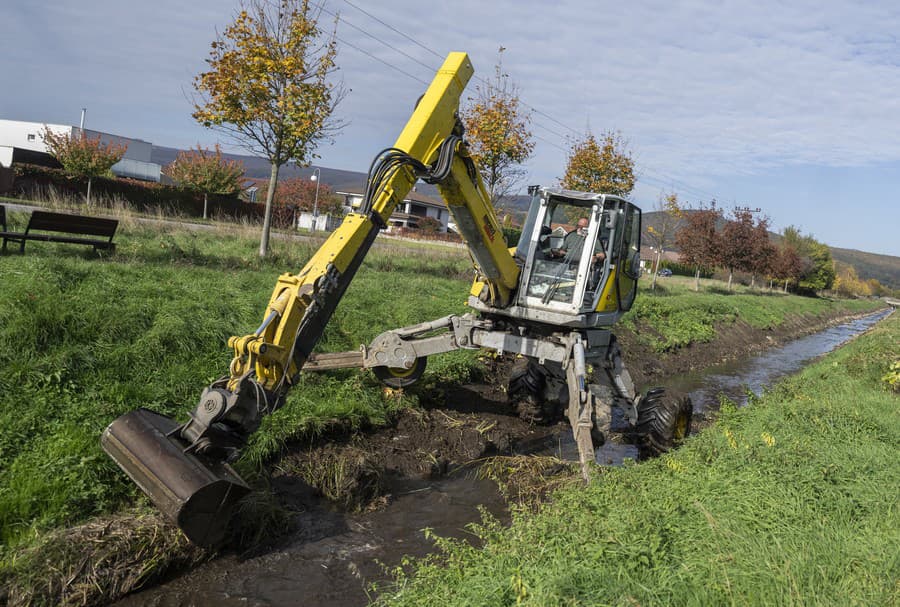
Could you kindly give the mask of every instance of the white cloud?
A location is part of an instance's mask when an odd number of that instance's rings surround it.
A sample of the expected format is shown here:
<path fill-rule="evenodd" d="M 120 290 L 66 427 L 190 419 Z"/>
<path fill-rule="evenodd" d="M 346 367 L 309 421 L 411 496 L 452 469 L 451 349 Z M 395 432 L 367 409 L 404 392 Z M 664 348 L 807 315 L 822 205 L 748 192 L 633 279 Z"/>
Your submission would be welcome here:
<path fill-rule="evenodd" d="M 892 1 L 862 4 L 851 2 L 697 0 L 690 2 L 562 2 L 458 0 L 452 3 L 424 3 L 418 0 L 351 1 L 442 56 L 453 49 L 469 51 L 480 77 L 490 77 L 501 44 L 505 69 L 519 85 L 525 102 L 577 131 L 619 129 L 631 142 L 645 176 L 658 182 L 676 179 L 703 191 L 720 184 L 723 176 L 752 174 L 787 165 L 860 166 L 900 161 L 900 142 L 895 127 L 900 111 L 900 6 Z M 203 69 L 214 31 L 230 21 L 234 7 L 220 0 L 129 2 L 107 0 L 76 4 L 59 0 L 5 8 L 0 34 L 8 60 L 5 83 L 14 83 L 0 99 L 0 114 L 10 118 L 72 122 L 85 104 L 95 126 L 145 138 L 162 145 L 190 146 L 199 140 L 209 145 L 218 137 L 193 124 L 186 95 L 194 75 Z M 432 72 L 344 23 L 337 35 L 362 50 L 343 45 L 339 57 L 344 84 L 351 89 L 339 112 L 350 124 L 333 145 L 320 150 L 327 165 L 363 170 L 375 152 L 392 143 L 424 85 L 376 61 L 376 57 L 428 82 Z M 533 182 L 551 182 L 563 173 L 566 128 L 543 116 L 535 114 L 535 131 L 542 139 L 529 166 Z M 328 0 L 326 8 L 431 67 L 442 60 L 341 0 Z"/>

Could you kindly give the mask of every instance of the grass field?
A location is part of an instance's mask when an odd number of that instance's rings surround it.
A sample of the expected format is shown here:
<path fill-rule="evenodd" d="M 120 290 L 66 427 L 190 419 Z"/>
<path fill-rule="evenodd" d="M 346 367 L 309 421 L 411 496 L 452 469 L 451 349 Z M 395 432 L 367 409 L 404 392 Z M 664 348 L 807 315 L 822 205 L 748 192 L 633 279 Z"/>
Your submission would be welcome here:
<path fill-rule="evenodd" d="M 471 529 L 485 543 L 478 549 L 463 543 L 440 541 L 445 553 L 417 562 L 411 576 L 399 570 L 396 593 L 381 596 L 384 605 L 853 605 L 897 605 L 900 600 L 900 515 L 896 493 L 900 483 L 900 415 L 897 392 L 891 392 L 883 379 L 891 365 L 900 362 L 900 319 L 896 314 L 873 331 L 818 362 L 740 410 L 726 405 L 716 425 L 690 440 L 680 449 L 657 460 L 605 472 L 588 487 L 562 490 L 537 514 L 519 510 L 508 529 L 490 521 Z"/>
<path fill-rule="evenodd" d="M 138 492 L 100 450 L 98 438 L 104 426 L 121 414 L 143 405 L 183 420 L 204 387 L 225 372 L 230 358 L 225 342 L 232 335 L 243 335 L 258 325 L 278 273 L 299 270 L 314 250 L 317 241 L 275 238 L 272 255 L 263 262 L 256 256 L 258 229 L 237 226 L 191 231 L 175 226 L 148 226 L 123 217 L 115 256 L 99 258 L 86 248 L 30 242 L 24 255 L 0 255 L 0 441 L 0 535 L 4 560 L 45 531 L 115 510 L 138 499 Z M 463 312 L 471 265 L 464 250 L 389 241 L 379 244 L 367 260 L 324 335 L 321 351 L 353 350 L 386 329 Z M 349 371 L 324 375 L 305 374 L 285 407 L 263 423 L 239 465 L 250 472 L 293 438 L 311 436 L 335 424 L 356 427 L 384 423 L 398 408 L 416 405 L 416 388 L 399 398 L 385 398 L 375 380 L 370 375 Z M 823 314 L 837 309 L 857 311 L 875 305 L 870 302 L 835 302 L 779 295 L 693 293 L 672 284 L 667 291 L 641 298 L 629 323 L 635 329 L 649 328 L 646 339 L 662 352 L 686 343 L 711 339 L 716 323 L 742 318 L 757 324 L 776 323 L 789 314 Z M 428 381 L 467 381 L 480 372 L 475 352 L 462 351 L 429 360 Z M 25 215 L 12 213 L 12 226 L 24 224 Z"/>

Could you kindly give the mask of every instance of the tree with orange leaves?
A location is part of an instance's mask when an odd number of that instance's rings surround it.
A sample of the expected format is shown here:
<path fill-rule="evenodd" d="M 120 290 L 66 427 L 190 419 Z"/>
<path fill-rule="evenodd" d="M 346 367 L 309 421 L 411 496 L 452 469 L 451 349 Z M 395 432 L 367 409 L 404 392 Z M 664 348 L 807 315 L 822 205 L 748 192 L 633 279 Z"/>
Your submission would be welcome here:
<path fill-rule="evenodd" d="M 222 129 L 252 153 L 266 157 L 272 164 L 259 255 L 264 258 L 268 251 L 273 202 L 280 167 L 291 161 L 305 166 L 314 158 L 317 145 L 337 132 L 342 126 L 332 117 L 344 91 L 330 80 L 336 67 L 337 46 L 334 30 L 329 36 L 318 25 L 321 7 L 312 5 L 308 0 L 247 0 L 231 24 L 213 42 L 207 63 L 210 69 L 196 77 L 194 86 L 199 95 L 193 117 L 204 126 Z"/>
<path fill-rule="evenodd" d="M 177 183 L 180 187 L 200 193 L 204 195 L 203 218 L 207 218 L 208 194 L 237 195 L 241 190 L 241 179 L 244 174 L 243 163 L 224 158 L 218 145 L 212 151 L 201 148 L 198 143 L 196 150 L 184 151 L 180 152 L 174 161 L 166 167 L 165 173 Z"/>
<path fill-rule="evenodd" d="M 656 211 L 655 220 L 656 226 L 647 226 L 646 233 L 656 252 L 656 259 L 652 268 L 651 289 L 655 289 L 661 259 L 667 247 L 673 244 L 677 229 L 681 221 L 683 213 L 679 204 L 677 193 L 672 192 L 668 194 L 661 195 L 654 209 Z"/>
<path fill-rule="evenodd" d="M 635 186 L 634 161 L 626 141 L 620 133 L 610 131 L 602 134 L 599 141 L 593 134 L 589 133 L 582 139 L 575 142 L 569 152 L 565 174 L 561 181 L 562 188 L 583 191 L 628 196 Z"/>
<path fill-rule="evenodd" d="M 520 165 L 530 157 L 535 145 L 532 134 L 529 128 L 531 117 L 521 104 L 517 87 L 502 70 L 502 59 L 498 59 L 493 80 L 484 82 L 476 87 L 476 96 L 462 113 L 462 118 L 465 128 L 470 152 L 478 167 L 493 204 L 497 206 L 502 197 L 510 194 L 526 173 Z M 499 51 L 502 57 L 503 46 Z"/>
<path fill-rule="evenodd" d="M 83 131 L 76 133 L 57 133 L 51 130 L 46 125 L 41 135 L 47 147 L 49 153 L 63 166 L 63 170 L 70 175 L 87 178 L 87 186 L 86 201 L 87 205 L 91 206 L 91 188 L 92 178 L 107 175 L 113 165 L 121 160 L 127 149 L 127 145 L 121 144 L 111 141 L 103 142 L 99 134 L 95 137 L 87 137 Z"/>

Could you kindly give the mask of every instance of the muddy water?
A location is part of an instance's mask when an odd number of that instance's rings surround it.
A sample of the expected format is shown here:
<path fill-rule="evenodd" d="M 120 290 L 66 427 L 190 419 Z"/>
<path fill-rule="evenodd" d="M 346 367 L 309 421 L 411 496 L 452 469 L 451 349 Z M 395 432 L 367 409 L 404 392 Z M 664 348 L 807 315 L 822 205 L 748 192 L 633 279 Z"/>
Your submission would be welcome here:
<path fill-rule="evenodd" d="M 366 605 L 371 601 L 367 593 L 369 584 L 390 579 L 383 568 L 399 566 L 403 555 L 422 556 L 434 550 L 434 543 L 426 537 L 426 527 L 441 537 L 471 538 L 464 526 L 480 519 L 479 508 L 484 508 L 502 520 L 507 519 L 506 506 L 492 482 L 460 476 L 436 481 L 410 481 L 396 487 L 390 503 L 377 512 L 355 515 L 317 509 L 304 513 L 299 522 L 299 532 L 279 546 L 260 554 L 243 557 L 232 555 L 217 559 L 185 575 L 151 589 L 131 595 L 115 604 L 121 607 L 176 607 L 334 606 Z"/>
<path fill-rule="evenodd" d="M 405 480 L 392 488 L 390 501 L 381 510 L 363 514 L 346 514 L 314 501 L 298 518 L 298 532 L 275 547 L 252 555 L 227 555 L 190 572 L 116 603 L 121 607 L 152 606 L 162 607 L 191 606 L 203 607 L 258 606 L 345 606 L 369 604 L 371 583 L 386 583 L 390 578 L 384 568 L 399 566 L 404 555 L 420 556 L 433 551 L 435 546 L 423 530 L 429 528 L 442 537 L 470 537 L 464 526 L 480 519 L 480 506 L 502 520 L 507 517 L 506 508 L 493 483 L 464 476 L 453 476 L 437 480 Z M 805 337 L 752 358 L 665 380 L 666 386 L 690 395 L 699 417 L 717 408 L 720 392 L 742 405 L 747 399 L 747 390 L 757 393 L 784 376 L 795 372 L 814 358 L 828 352 L 885 317 L 890 312 L 881 312 Z M 569 460 L 578 460 L 577 449 L 567 426 L 560 424 L 558 433 L 523 450 L 556 455 Z M 637 459 L 637 450 L 631 445 L 612 440 L 597 451 L 598 464 L 619 465 L 624 458 Z M 280 487 L 282 493 L 291 494 L 291 487 Z"/>

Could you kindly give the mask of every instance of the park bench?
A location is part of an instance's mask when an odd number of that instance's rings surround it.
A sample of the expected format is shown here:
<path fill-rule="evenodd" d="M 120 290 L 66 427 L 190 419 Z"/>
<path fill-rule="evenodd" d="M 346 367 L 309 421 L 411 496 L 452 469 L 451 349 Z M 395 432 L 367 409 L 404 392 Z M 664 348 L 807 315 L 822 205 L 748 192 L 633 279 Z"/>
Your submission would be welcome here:
<path fill-rule="evenodd" d="M 20 247 L 20 252 L 24 252 L 25 244 L 28 240 L 88 245 L 93 247 L 95 252 L 101 249 L 115 251 L 115 245 L 112 241 L 118 224 L 118 220 L 36 210 L 32 212 L 31 216 L 24 232 L 11 232 L 7 230 L 4 206 L 0 205 L 0 225 L 4 229 L 0 233 L 3 240 L 2 249 L 6 250 L 7 242 L 18 243 Z M 101 238 L 88 238 L 84 236 L 92 236 Z"/>

